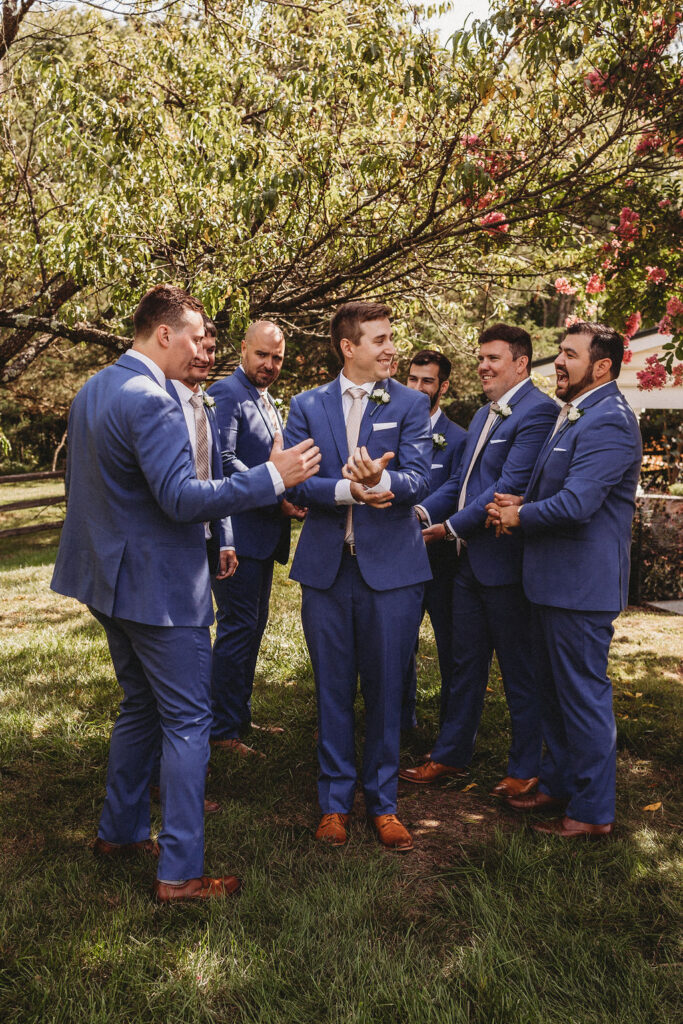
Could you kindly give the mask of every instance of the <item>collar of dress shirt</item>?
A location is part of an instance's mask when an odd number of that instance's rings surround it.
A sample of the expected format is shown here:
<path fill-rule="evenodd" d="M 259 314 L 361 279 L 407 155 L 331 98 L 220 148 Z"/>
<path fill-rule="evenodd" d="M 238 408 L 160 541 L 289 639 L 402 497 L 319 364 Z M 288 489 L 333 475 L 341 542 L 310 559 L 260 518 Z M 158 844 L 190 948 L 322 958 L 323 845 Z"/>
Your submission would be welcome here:
<path fill-rule="evenodd" d="M 158 365 L 149 357 L 140 351 L 132 348 L 128 350 L 128 355 L 132 356 L 140 360 L 146 367 L 152 371 L 157 382 L 165 389 L 166 379 L 165 375 Z"/>
<path fill-rule="evenodd" d="M 198 392 L 189 388 L 180 380 L 173 379 L 172 382 L 181 400 L 189 403 L 192 396 Z"/>
<path fill-rule="evenodd" d="M 588 391 L 573 399 L 571 403 L 574 407 L 578 407 L 582 401 L 590 395 L 594 394 L 598 390 L 605 387 L 613 381 L 611 380 L 599 386 Z"/>
<path fill-rule="evenodd" d="M 380 386 L 384 382 L 371 381 L 360 385 L 356 385 L 344 376 L 343 372 L 340 372 L 339 377 L 342 395 L 344 395 L 350 388 L 359 387 L 363 388 L 369 397 L 372 390 L 374 390 L 375 386 Z"/>
<path fill-rule="evenodd" d="M 256 387 L 256 389 L 262 397 L 264 394 L 268 394 L 267 388 L 262 388 L 252 384 L 252 383 L 247 376 L 241 363 L 238 367 L 244 375 L 247 381 L 251 386 Z"/>
<path fill-rule="evenodd" d="M 440 406 L 430 417 L 430 422 L 432 431 L 435 429 L 436 423 L 441 414 Z"/>
<path fill-rule="evenodd" d="M 527 377 L 511 388 L 500 398 L 497 401 L 499 405 L 504 405 L 508 404 L 512 398 L 522 386 L 526 383 L 529 378 Z"/>

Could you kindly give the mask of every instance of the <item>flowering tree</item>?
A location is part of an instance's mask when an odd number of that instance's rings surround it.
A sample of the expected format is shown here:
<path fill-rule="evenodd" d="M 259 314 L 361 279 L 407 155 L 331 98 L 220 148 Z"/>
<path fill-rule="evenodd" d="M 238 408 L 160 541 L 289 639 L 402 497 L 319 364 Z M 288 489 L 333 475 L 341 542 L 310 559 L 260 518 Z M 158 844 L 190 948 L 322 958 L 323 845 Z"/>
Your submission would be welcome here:
<path fill-rule="evenodd" d="M 512 282 L 544 280 L 592 309 L 593 304 L 621 328 L 629 314 L 680 324 L 672 283 L 680 279 L 681 57 L 675 43 L 680 18 L 675 3 L 599 0 L 494 2 L 491 19 L 457 32 L 446 46 L 421 28 L 405 0 L 304 4 L 211 0 L 196 6 L 185 4 L 125 19 L 72 11 L 43 16 L 44 35 L 18 32 L 5 60 L 0 168 L 0 329 L 0 373 L 5 382 L 16 381 L 59 336 L 114 356 L 126 343 L 132 309 L 142 289 L 163 278 L 184 284 L 204 300 L 226 340 L 237 340 L 250 317 L 272 317 L 283 323 L 294 348 L 297 381 L 304 385 L 327 373 L 326 322 L 331 310 L 344 299 L 382 296 L 402 314 L 398 338 L 409 346 L 411 319 L 426 312 L 448 327 L 444 347 L 470 337 L 485 316 L 500 315 L 502 307 L 486 300 Z M 61 33 L 48 32 L 58 15 Z"/>

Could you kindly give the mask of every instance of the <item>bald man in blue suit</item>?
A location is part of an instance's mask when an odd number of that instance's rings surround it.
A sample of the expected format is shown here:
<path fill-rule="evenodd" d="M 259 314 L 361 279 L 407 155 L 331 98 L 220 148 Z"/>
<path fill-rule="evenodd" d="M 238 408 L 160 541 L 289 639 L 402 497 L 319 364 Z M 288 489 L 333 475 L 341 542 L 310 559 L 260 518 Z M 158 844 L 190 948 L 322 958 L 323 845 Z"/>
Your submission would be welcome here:
<path fill-rule="evenodd" d="M 612 834 L 615 815 L 616 769 L 616 730 L 607 665 L 614 620 L 627 603 L 632 523 L 643 447 L 637 420 L 617 386 L 624 348 L 622 336 L 607 326 L 579 321 L 568 330 L 556 359 L 557 397 L 565 402 L 550 438 L 541 451 L 522 501 L 516 496 L 498 494 L 489 511 L 501 530 L 518 530 L 524 537 L 523 584 L 532 606 L 533 644 L 541 696 L 542 729 L 546 750 L 541 766 L 538 792 L 507 800 L 517 810 L 564 811 L 562 818 L 534 826 L 537 831 L 567 838 L 599 838 Z"/>
<path fill-rule="evenodd" d="M 310 480 L 294 490 L 291 500 L 309 509 L 292 566 L 291 577 L 302 584 L 302 622 L 315 676 L 318 718 L 319 799 L 322 815 L 315 837 L 334 846 L 344 845 L 356 787 L 354 701 L 359 676 L 365 707 L 365 746 L 361 776 L 367 813 L 383 846 L 400 852 L 412 849 L 412 837 L 396 816 L 402 686 L 420 623 L 424 582 L 431 577 L 429 562 L 413 507 L 428 491 L 431 442 L 428 399 L 389 378 L 394 352 L 389 308 L 378 303 L 345 303 L 331 321 L 332 340 L 343 361 L 343 372 L 332 382 L 293 398 L 285 431 L 288 444 L 312 435 L 322 454 L 321 471 L 313 487 Z"/>
<path fill-rule="evenodd" d="M 311 441 L 290 452 L 273 451 L 270 463 L 230 480 L 198 479 L 186 425 L 179 404 L 166 392 L 166 378 L 185 379 L 204 339 L 203 306 L 181 289 L 161 284 L 144 295 L 134 315 L 134 348 L 86 382 L 74 400 L 70 414 L 66 482 L 68 506 L 52 582 L 53 590 L 85 603 L 104 628 L 118 681 L 125 693 L 111 739 L 106 796 L 93 852 L 104 859 L 143 852 L 159 855 L 155 894 L 160 901 L 225 897 L 239 888 L 236 877 L 209 878 L 203 874 L 203 802 L 210 729 L 210 626 L 213 619 L 204 523 L 272 500 L 279 490 L 302 481 L 317 470 L 318 454 Z M 160 740 L 162 749 L 160 781 L 163 825 L 157 848 L 150 840 L 149 787 Z M 209 459 L 209 444 L 204 438 L 205 459 Z"/>

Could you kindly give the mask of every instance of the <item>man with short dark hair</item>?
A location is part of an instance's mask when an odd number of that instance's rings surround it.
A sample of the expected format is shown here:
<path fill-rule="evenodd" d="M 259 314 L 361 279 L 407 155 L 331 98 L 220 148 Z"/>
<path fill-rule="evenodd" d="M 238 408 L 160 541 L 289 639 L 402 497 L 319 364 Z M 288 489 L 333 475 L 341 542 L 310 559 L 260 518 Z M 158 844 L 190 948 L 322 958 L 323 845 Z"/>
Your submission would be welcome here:
<path fill-rule="evenodd" d="M 555 428 L 540 453 L 523 498 L 498 492 L 488 511 L 501 532 L 516 531 L 524 536 L 523 584 L 532 609 L 533 646 L 542 701 L 542 728 L 546 751 L 541 765 L 538 792 L 508 800 L 518 810 L 565 812 L 557 820 L 534 826 L 537 831 L 569 838 L 599 838 L 611 834 L 615 817 L 616 737 L 611 685 L 606 673 L 614 620 L 627 603 L 632 525 L 642 452 L 638 421 L 616 385 L 624 352 L 623 338 L 608 326 L 580 321 L 568 329 L 556 359 L 557 397 L 565 403 L 557 416 Z"/>
<path fill-rule="evenodd" d="M 432 448 L 430 474 L 430 493 L 434 493 L 453 473 L 459 462 L 467 435 L 466 431 L 449 419 L 441 409 L 441 400 L 448 391 L 452 363 L 444 354 L 434 350 L 426 349 L 413 354 L 406 382 L 408 387 L 426 394 L 430 402 L 430 422 L 432 434 Z M 452 608 L 453 579 L 457 561 L 457 554 L 454 545 L 435 541 L 427 547 L 433 579 L 425 584 L 423 609 L 428 611 L 434 632 L 441 675 L 441 721 L 444 716 L 451 662 Z M 404 685 L 401 728 L 408 731 L 417 726 L 416 709 L 416 690 L 417 686 L 416 657 L 413 653 Z"/>
<path fill-rule="evenodd" d="M 289 556 L 291 518 L 303 518 L 305 511 L 295 508 L 282 494 L 277 501 L 231 516 L 232 535 L 239 564 L 233 576 L 214 579 L 213 588 L 217 606 L 217 630 L 212 655 L 212 745 L 241 756 L 255 755 L 257 751 L 243 741 L 254 727 L 282 732 L 278 726 L 256 726 L 251 719 L 251 701 L 256 665 L 262 637 L 268 621 L 269 605 L 275 561 L 285 565 Z M 276 323 L 258 320 L 248 327 L 241 345 L 241 363 L 234 373 L 212 385 L 207 393 L 214 399 L 225 475 L 230 477 L 268 461 L 275 435 L 284 433 L 282 420 L 268 389 L 275 383 L 282 369 L 285 350 L 285 337 Z"/>
<path fill-rule="evenodd" d="M 66 478 L 67 510 L 51 586 L 55 591 L 84 602 L 104 628 L 117 677 L 124 694 L 111 739 L 106 795 L 93 852 L 107 859 L 142 853 L 158 855 L 157 899 L 164 901 L 226 897 L 240 885 L 234 875 L 213 879 L 203 875 L 204 848 L 203 805 L 210 727 L 210 626 L 213 616 L 203 523 L 272 500 L 277 491 L 298 483 L 316 471 L 320 456 L 311 440 L 287 452 L 274 445 L 270 463 L 230 480 L 199 479 L 182 411 L 166 390 L 166 379 L 185 379 L 205 337 L 203 305 L 179 288 L 161 284 L 144 295 L 134 317 L 135 335 L 132 349 L 87 381 L 75 398 L 70 411 Z M 163 823 L 157 847 L 150 839 L 149 787 L 160 741 L 162 749 L 160 785 Z"/>
<path fill-rule="evenodd" d="M 460 464 L 452 477 L 417 509 L 427 521 L 439 523 L 424 532 L 426 542 L 448 540 L 460 551 L 453 592 L 452 661 L 444 719 L 426 764 L 401 771 L 401 779 L 418 784 L 429 784 L 443 776 L 464 774 L 472 758 L 494 650 L 498 657 L 510 715 L 512 737 L 506 775 L 492 790 L 498 796 L 530 791 L 536 786 L 541 752 L 540 716 L 529 641 L 529 608 L 521 584 L 522 551 L 520 538 L 504 537 L 505 548 L 486 527 L 486 506 L 506 480 L 506 491 L 523 494 L 538 453 L 556 418 L 557 404 L 534 387 L 529 377 L 531 339 L 527 332 L 513 325 L 497 324 L 484 331 L 479 337 L 478 372 L 488 402 L 473 418 Z"/>
<path fill-rule="evenodd" d="M 287 443 L 295 443 L 311 432 L 323 455 L 317 487 L 295 487 L 291 500 L 309 508 L 293 562 L 291 577 L 302 584 L 302 622 L 315 676 L 318 718 L 319 799 L 322 815 L 315 837 L 334 846 L 344 845 L 356 787 L 354 701 L 359 676 L 365 707 L 365 744 L 362 773 L 366 810 L 383 846 L 401 852 L 412 849 L 412 838 L 396 816 L 402 685 L 419 626 L 424 581 L 430 578 L 429 562 L 412 506 L 428 492 L 430 443 L 428 400 L 389 377 L 394 351 L 389 307 L 379 303 L 351 303 L 341 306 L 331 320 L 331 339 L 344 364 L 338 379 L 293 398 L 286 427 Z"/>

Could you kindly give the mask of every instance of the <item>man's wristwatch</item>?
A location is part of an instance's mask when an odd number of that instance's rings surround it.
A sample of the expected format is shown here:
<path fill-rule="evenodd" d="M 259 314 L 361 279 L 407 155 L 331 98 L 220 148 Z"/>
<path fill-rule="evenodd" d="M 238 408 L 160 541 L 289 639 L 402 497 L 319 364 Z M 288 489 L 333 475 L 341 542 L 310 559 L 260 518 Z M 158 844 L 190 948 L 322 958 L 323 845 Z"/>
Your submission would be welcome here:
<path fill-rule="evenodd" d="M 457 539 L 457 537 L 449 527 L 448 528 L 447 522 L 442 523 L 445 531 L 445 535 L 444 540 L 447 542 L 455 542 Z"/>

